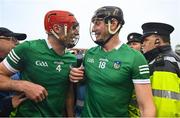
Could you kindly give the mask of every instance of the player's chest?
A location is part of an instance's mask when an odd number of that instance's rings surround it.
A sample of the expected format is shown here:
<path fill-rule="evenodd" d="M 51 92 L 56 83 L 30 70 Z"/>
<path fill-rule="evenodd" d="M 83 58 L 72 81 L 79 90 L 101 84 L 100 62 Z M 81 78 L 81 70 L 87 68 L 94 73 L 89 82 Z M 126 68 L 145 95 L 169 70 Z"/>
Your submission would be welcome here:
<path fill-rule="evenodd" d="M 62 58 L 58 57 L 42 56 L 44 55 L 40 56 L 39 56 L 29 59 L 26 64 L 25 64 L 27 68 L 30 67 L 32 67 L 34 71 L 41 72 L 50 72 L 56 74 L 61 73 L 65 73 L 69 72 L 70 68 L 70 65 L 76 61 L 73 59 L 69 59 L 69 60 Z"/>
<path fill-rule="evenodd" d="M 100 78 L 104 79 L 104 77 L 107 81 L 109 78 L 111 82 L 112 79 L 119 81 L 120 80 L 119 78 L 125 79 L 129 77 L 130 75 L 131 69 L 130 62 L 126 61 L 123 57 L 116 55 L 103 56 L 99 55 L 101 56 L 94 55 L 96 56 L 90 55 L 85 58 L 85 66 L 86 74 L 89 76 L 96 78 Z"/>

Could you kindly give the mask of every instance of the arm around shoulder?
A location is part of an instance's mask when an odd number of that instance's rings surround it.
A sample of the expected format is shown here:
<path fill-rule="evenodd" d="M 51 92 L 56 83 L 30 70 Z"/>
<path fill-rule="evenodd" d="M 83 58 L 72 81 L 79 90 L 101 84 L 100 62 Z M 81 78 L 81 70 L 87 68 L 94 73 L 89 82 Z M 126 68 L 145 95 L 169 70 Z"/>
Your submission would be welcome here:
<path fill-rule="evenodd" d="M 24 93 L 27 98 L 32 100 L 36 102 L 43 101 L 41 100 L 45 99 L 48 94 L 46 90 L 43 86 L 27 81 L 21 80 L 14 80 L 10 79 L 10 78 L 13 73 L 7 69 L 5 65 L 2 63 L 0 63 L 0 90 L 5 90 L 10 91 L 8 90 L 16 91 Z"/>

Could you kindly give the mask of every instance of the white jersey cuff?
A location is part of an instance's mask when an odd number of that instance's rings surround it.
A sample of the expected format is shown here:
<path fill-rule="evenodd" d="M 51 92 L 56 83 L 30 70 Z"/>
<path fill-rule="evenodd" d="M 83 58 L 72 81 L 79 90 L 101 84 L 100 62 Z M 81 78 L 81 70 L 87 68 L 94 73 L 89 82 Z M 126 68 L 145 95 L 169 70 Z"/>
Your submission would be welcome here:
<path fill-rule="evenodd" d="M 14 73 L 18 72 L 19 71 L 15 69 L 8 63 L 7 58 L 5 58 L 2 63 L 3 63 L 8 70 Z"/>
<path fill-rule="evenodd" d="M 133 79 L 133 83 L 136 84 L 150 84 L 150 79 Z"/>

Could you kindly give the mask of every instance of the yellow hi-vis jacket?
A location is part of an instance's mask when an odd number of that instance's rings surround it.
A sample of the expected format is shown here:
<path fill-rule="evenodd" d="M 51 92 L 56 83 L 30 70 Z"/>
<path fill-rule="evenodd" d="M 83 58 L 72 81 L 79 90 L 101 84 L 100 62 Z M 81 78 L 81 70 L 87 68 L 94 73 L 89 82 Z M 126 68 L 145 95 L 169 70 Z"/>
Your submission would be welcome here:
<path fill-rule="evenodd" d="M 159 117 L 180 117 L 180 61 L 179 57 L 175 56 L 173 56 L 172 52 L 167 52 L 169 53 L 163 53 L 163 54 L 158 56 L 153 60 L 149 63 L 150 69 L 150 76 L 152 87 L 153 96 L 154 102 L 156 106 L 156 116 Z"/>

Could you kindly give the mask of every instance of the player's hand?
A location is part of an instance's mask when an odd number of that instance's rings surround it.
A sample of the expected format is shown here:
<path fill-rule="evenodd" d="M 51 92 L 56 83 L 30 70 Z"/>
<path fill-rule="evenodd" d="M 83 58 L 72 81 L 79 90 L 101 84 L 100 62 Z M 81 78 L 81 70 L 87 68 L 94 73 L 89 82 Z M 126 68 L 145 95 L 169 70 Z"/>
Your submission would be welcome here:
<path fill-rule="evenodd" d="M 70 72 L 69 77 L 71 82 L 77 82 L 83 79 L 84 75 L 84 68 L 83 67 L 75 68 L 72 67 Z"/>
<path fill-rule="evenodd" d="M 27 98 L 24 93 L 22 93 L 18 95 L 14 95 L 12 98 L 12 104 L 13 108 L 14 108 L 18 107 L 21 103 L 27 99 Z"/>
<path fill-rule="evenodd" d="M 26 97 L 31 100 L 36 101 L 34 102 L 39 102 L 45 99 L 48 95 L 48 94 L 46 90 L 43 86 L 30 82 L 26 81 L 23 81 L 23 92 L 24 92 Z"/>

